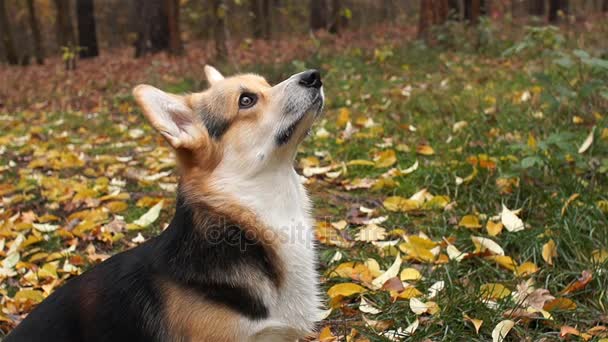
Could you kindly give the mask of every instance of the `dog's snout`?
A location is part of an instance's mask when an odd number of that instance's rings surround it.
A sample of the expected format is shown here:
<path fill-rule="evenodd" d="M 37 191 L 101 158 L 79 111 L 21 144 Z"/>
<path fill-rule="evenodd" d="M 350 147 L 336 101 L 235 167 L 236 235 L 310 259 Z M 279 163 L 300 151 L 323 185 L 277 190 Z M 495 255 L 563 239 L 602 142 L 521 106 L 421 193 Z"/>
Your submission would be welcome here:
<path fill-rule="evenodd" d="M 318 70 L 312 69 L 314 70 L 309 70 L 302 73 L 300 76 L 299 84 L 305 87 L 310 88 L 315 88 L 319 89 L 322 85 L 321 76 L 320 72 Z"/>

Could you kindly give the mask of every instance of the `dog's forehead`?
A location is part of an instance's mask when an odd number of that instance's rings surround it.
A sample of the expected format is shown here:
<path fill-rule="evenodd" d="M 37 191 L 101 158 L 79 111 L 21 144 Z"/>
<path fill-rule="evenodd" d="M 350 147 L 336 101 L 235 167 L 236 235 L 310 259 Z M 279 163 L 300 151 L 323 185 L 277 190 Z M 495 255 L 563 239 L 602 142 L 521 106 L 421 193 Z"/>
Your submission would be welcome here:
<path fill-rule="evenodd" d="M 262 76 L 255 74 L 240 74 L 234 76 L 228 77 L 223 80 L 212 85 L 211 89 L 215 90 L 219 90 L 224 92 L 228 91 L 229 92 L 233 91 L 237 92 L 263 90 L 271 87 L 269 83 Z"/>

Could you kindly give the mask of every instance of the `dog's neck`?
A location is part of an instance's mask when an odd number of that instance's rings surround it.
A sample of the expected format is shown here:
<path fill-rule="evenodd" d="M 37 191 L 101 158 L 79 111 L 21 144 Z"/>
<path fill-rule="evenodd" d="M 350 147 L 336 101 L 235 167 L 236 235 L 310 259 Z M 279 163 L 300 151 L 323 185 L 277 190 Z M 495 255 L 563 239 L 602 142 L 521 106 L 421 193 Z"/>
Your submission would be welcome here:
<path fill-rule="evenodd" d="M 222 170 L 214 180 L 214 186 L 253 212 L 269 227 L 280 232 L 291 233 L 300 229 L 308 229 L 312 224 L 310 213 L 310 203 L 300 177 L 293 168 L 292 163 L 280 163 L 269 169 L 251 175 L 245 171 L 234 171 Z"/>

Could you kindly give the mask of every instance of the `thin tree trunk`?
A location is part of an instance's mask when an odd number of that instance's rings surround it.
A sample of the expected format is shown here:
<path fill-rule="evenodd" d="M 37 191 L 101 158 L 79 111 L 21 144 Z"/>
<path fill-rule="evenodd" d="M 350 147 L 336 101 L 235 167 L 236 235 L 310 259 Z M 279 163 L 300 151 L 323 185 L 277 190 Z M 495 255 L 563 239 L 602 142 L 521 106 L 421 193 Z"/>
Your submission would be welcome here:
<path fill-rule="evenodd" d="M 252 20 L 252 24 L 253 36 L 256 38 L 270 39 L 272 34 L 272 29 L 271 24 L 272 20 L 271 16 L 272 16 L 271 10 L 272 6 L 270 0 L 250 0 L 250 9 L 253 15 Z"/>
<path fill-rule="evenodd" d="M 607 11 L 608 13 L 608 0 L 603 0 L 602 9 L 602 11 L 606 13 Z"/>
<path fill-rule="evenodd" d="M 80 46 L 79 54 L 80 58 L 91 58 L 99 55 L 96 31 L 96 22 L 94 14 L 94 4 L 93 0 L 77 0 L 77 14 L 78 34 L 79 48 Z"/>
<path fill-rule="evenodd" d="M 183 45 L 181 40 L 181 36 L 179 24 L 179 17 L 180 11 L 179 4 L 179 0 L 165 0 L 166 7 L 168 20 L 169 40 L 169 50 L 170 54 L 175 55 L 183 55 Z"/>
<path fill-rule="evenodd" d="M 272 28 L 271 24 L 273 20 L 272 15 L 272 7 L 273 7 L 271 3 L 272 0 L 262 0 L 263 8 L 263 26 L 264 30 L 263 37 L 268 40 L 271 39 L 272 35 Z"/>
<path fill-rule="evenodd" d="M 168 49 L 169 45 L 169 35 L 168 18 L 165 6 L 163 5 L 164 0 L 134 0 L 135 9 L 134 13 L 138 14 L 137 29 L 137 38 L 135 44 L 135 57 L 141 57 L 148 54 L 155 53 Z"/>
<path fill-rule="evenodd" d="M 34 5 L 33 0 L 27 0 L 27 7 L 29 16 L 28 17 L 29 21 L 30 29 L 32 33 L 34 46 L 34 52 L 37 64 L 41 65 L 44 64 L 44 55 L 42 50 L 41 41 L 41 36 Z"/>
<path fill-rule="evenodd" d="M 433 12 L 433 2 L 428 0 L 420 0 L 420 10 L 418 28 L 418 39 L 424 39 L 427 43 L 430 42 L 430 29 L 433 23 L 434 16 Z"/>
<path fill-rule="evenodd" d="M 214 27 L 214 34 L 216 54 L 216 59 L 221 62 L 228 60 L 227 33 L 227 29 L 226 20 L 227 10 L 226 5 L 223 0 L 212 0 L 212 7 L 214 11 L 214 18 L 215 22 Z"/>
<path fill-rule="evenodd" d="M 435 0 L 434 2 L 435 14 L 435 20 L 434 24 L 437 25 L 441 25 L 445 23 L 447 21 L 449 13 L 449 7 L 448 0 Z"/>
<path fill-rule="evenodd" d="M 69 0 L 54 0 L 55 5 L 56 9 L 57 19 L 57 40 L 60 46 L 65 47 L 75 47 L 76 45 L 75 33 L 72 20 L 72 15 L 71 8 Z"/>
<path fill-rule="evenodd" d="M 568 11 L 568 0 L 550 0 L 549 3 L 549 14 L 548 16 L 549 22 L 554 23 L 558 21 L 559 19 L 559 13 L 561 12 L 565 15 Z"/>
<path fill-rule="evenodd" d="M 545 0 L 528 0 L 528 6 L 529 14 L 532 15 L 541 17 L 544 16 L 545 12 Z"/>
<path fill-rule="evenodd" d="M 342 29 L 344 25 L 344 19 L 342 15 L 342 0 L 332 0 L 331 13 L 331 20 L 329 30 L 329 32 L 334 34 L 339 33 Z"/>
<path fill-rule="evenodd" d="M 325 0 L 310 0 L 310 26 L 311 30 L 327 29 L 327 4 Z"/>
<path fill-rule="evenodd" d="M 6 11 L 5 2 L 4 0 L 0 0 L 0 26 L 3 32 L 2 41 L 5 52 L 6 58 L 9 64 L 16 65 L 18 64 L 18 59 L 15 48 L 14 44 L 11 30 Z"/>
<path fill-rule="evenodd" d="M 462 19 L 460 4 L 460 0 L 448 0 L 448 14 L 450 19 L 455 20 L 461 21 Z"/>
<path fill-rule="evenodd" d="M 465 9 L 465 20 L 466 20 L 472 25 L 477 25 L 479 21 L 479 17 L 481 12 L 481 0 L 466 0 L 464 1 Z"/>

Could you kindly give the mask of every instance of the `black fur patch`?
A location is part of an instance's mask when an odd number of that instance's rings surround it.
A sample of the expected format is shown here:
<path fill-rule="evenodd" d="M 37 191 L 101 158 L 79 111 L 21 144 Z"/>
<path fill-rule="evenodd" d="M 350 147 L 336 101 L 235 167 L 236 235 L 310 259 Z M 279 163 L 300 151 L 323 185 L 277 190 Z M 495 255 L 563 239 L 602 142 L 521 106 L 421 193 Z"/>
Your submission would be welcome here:
<path fill-rule="evenodd" d="M 209 134 L 212 138 L 217 140 L 221 138 L 230 126 L 230 122 L 216 115 L 205 109 L 204 109 L 199 113 L 205 126 Z"/>

